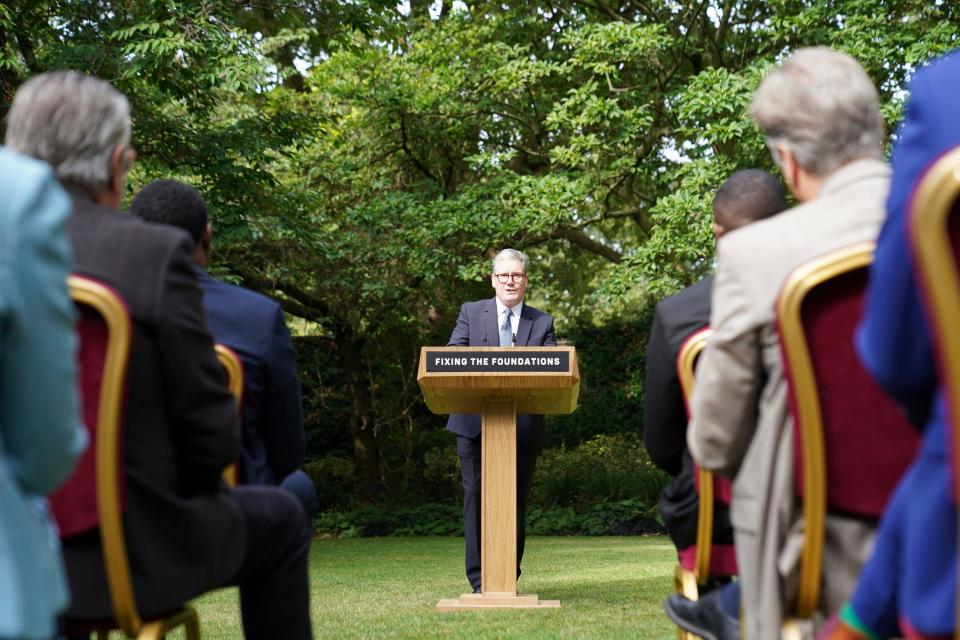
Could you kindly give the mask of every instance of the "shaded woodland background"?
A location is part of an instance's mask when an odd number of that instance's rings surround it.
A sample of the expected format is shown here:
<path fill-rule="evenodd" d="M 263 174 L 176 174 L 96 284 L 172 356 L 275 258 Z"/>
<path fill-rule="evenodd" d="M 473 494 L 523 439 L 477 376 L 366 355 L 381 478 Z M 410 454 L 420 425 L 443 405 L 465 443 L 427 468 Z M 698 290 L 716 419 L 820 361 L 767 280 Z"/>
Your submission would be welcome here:
<path fill-rule="evenodd" d="M 304 395 L 310 473 L 317 482 L 322 504 L 321 530 L 342 535 L 457 533 L 460 477 L 453 438 L 423 406 L 414 375 L 420 345 L 445 344 L 461 302 L 490 296 L 489 258 L 508 245 L 531 255 L 529 302 L 556 316 L 558 337 L 578 347 L 583 378 L 580 407 L 574 415 L 548 418 L 549 441 L 537 473 L 530 526 L 535 533 L 636 533 L 656 528 L 655 500 L 665 478 L 651 466 L 642 447 L 643 355 L 653 302 L 704 276 L 712 268 L 711 194 L 734 169 L 749 167 L 773 168 L 758 131 L 745 114 L 751 95 L 764 71 L 796 47 L 823 44 L 845 50 L 860 60 L 877 84 L 891 133 L 900 119 L 907 79 L 917 64 L 957 46 L 960 5 L 931 0 L 535 0 L 523 1 L 241 0 L 6 0 L 0 4 L 0 117 L 20 84 L 35 73 L 68 67 L 106 78 L 131 98 L 139 159 L 129 180 L 127 200 L 152 178 L 173 177 L 192 183 L 205 195 L 215 223 L 215 274 L 272 296 L 282 303 L 295 333 Z"/>

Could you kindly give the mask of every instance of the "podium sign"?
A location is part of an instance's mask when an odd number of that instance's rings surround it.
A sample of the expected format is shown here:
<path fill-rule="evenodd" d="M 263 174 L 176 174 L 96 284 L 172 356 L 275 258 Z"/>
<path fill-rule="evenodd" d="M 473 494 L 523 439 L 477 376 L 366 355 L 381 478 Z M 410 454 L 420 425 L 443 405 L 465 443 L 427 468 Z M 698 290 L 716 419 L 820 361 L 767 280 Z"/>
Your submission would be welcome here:
<path fill-rule="evenodd" d="M 436 607 L 441 610 L 560 607 L 559 601 L 543 601 L 536 594 L 517 595 L 516 590 L 516 490 L 516 413 L 551 414 L 570 414 L 576 409 L 580 380 L 575 350 L 571 347 L 422 347 L 418 380 L 428 408 L 435 413 L 482 413 L 481 564 L 481 594 L 462 594 L 458 599 L 441 600 Z"/>

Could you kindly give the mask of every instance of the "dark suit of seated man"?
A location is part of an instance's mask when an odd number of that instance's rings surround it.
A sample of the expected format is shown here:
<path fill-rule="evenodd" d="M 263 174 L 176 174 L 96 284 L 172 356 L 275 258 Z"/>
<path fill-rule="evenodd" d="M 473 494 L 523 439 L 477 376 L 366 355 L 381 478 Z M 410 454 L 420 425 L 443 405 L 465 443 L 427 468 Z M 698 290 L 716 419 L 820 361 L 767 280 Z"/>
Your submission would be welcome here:
<path fill-rule="evenodd" d="M 264 295 L 214 279 L 205 270 L 212 254 L 212 231 L 205 202 L 193 187 L 174 180 L 157 180 L 144 187 L 135 197 L 130 208 L 131 213 L 148 222 L 171 225 L 187 232 L 194 241 L 193 253 L 208 326 L 216 342 L 226 345 L 238 354 L 243 364 L 242 447 L 238 477 L 243 485 L 278 485 L 289 491 L 299 499 L 311 521 L 316 511 L 316 490 L 310 478 L 299 468 L 303 463 L 305 451 L 300 388 L 291 338 L 280 305 Z"/>
<path fill-rule="evenodd" d="M 660 500 L 660 511 L 674 545 L 680 551 L 696 543 L 698 497 L 694 487 L 693 465 L 686 444 L 688 418 L 676 368 L 677 355 L 686 339 L 696 331 L 707 326 L 710 319 L 710 300 L 713 278 L 709 276 L 657 304 L 646 352 L 644 442 L 653 463 L 674 477 L 672 482 L 665 488 Z M 733 173 L 718 190 L 713 202 L 714 234 L 717 239 L 754 221 L 766 218 L 786 209 L 788 205 L 781 184 L 769 173 L 759 170 L 741 170 Z M 718 509 L 715 514 L 714 543 L 733 544 L 728 509 Z"/>
<path fill-rule="evenodd" d="M 523 303 L 523 297 L 527 287 L 527 255 L 512 249 L 504 249 L 494 259 L 491 281 L 496 293 L 495 298 L 463 304 L 447 346 L 555 346 L 552 316 Z M 450 414 L 446 428 L 457 435 L 457 451 L 460 458 L 464 501 L 465 566 L 467 578 L 475 593 L 481 589 L 481 416 L 477 414 Z M 517 419 L 517 570 L 519 576 L 525 540 L 525 518 L 535 464 L 545 436 L 545 419 L 543 415 L 518 414 Z"/>
<path fill-rule="evenodd" d="M 686 443 L 688 417 L 676 369 L 678 351 L 690 335 L 709 324 L 713 276 L 710 276 L 659 302 L 656 307 L 646 354 L 644 442 L 653 462 L 674 477 L 661 495 L 659 508 L 671 539 L 679 552 L 692 547 L 696 541 L 699 499 L 695 488 L 693 464 Z M 769 173 L 758 170 L 741 170 L 733 173 L 718 190 L 713 202 L 714 234 L 717 239 L 752 222 L 766 218 L 786 209 L 788 205 L 781 184 Z M 717 595 L 702 597 L 698 608 L 709 610 L 696 616 L 706 620 L 698 629 L 712 629 L 718 638 L 738 638 L 739 634 L 734 622 L 739 616 L 739 587 L 734 582 Z M 714 515 L 713 544 L 733 545 L 733 532 L 728 508 L 717 506 Z M 682 596 L 673 595 L 667 606 L 667 613 L 676 619 L 676 612 L 687 604 Z M 710 625 L 710 613 L 718 621 Z"/>
<path fill-rule="evenodd" d="M 9 112 L 5 143 L 12 148 L 50 163 L 72 198 L 73 208 L 69 230 L 76 272 L 111 285 L 127 302 L 133 327 L 127 379 L 123 450 L 126 539 L 136 601 L 142 616 L 164 615 L 205 591 L 229 585 L 239 586 L 245 638 L 312 638 L 309 615 L 307 563 L 310 535 L 300 504 L 286 492 L 270 487 L 243 487 L 229 492 L 221 480 L 222 469 L 239 455 L 239 431 L 235 403 L 227 388 L 206 327 L 188 236 L 177 229 L 149 225 L 117 210 L 127 172 L 136 154 L 130 145 L 130 111 L 127 99 L 105 82 L 73 71 L 38 75 L 19 88 Z M 64 558 L 73 599 L 67 615 L 70 619 L 110 618 L 112 611 L 96 522 L 91 527 L 63 539 Z"/>

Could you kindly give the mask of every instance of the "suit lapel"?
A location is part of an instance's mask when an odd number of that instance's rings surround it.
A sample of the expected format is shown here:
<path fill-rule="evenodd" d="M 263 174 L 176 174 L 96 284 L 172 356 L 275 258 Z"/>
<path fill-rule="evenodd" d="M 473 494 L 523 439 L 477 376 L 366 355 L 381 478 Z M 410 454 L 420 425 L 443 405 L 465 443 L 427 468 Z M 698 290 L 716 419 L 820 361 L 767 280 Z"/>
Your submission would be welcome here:
<path fill-rule="evenodd" d="M 515 346 L 527 346 L 528 344 L 533 323 L 532 314 L 528 305 L 524 303 L 518 325 Z"/>
<path fill-rule="evenodd" d="M 499 326 L 497 312 L 496 299 L 494 298 L 487 301 L 484 307 L 484 317 L 483 321 L 484 333 L 484 342 L 483 346 L 499 346 L 500 342 L 499 335 Z"/>

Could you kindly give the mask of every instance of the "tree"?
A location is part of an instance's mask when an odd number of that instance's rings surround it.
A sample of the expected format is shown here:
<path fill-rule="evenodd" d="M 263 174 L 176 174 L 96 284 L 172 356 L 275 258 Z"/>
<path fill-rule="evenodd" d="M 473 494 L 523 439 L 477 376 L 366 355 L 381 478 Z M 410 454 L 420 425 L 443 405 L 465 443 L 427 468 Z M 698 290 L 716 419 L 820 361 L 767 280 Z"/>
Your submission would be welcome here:
<path fill-rule="evenodd" d="M 953 3 L 906 0 L 673 0 L 666 2 L 585 0 L 454 3 L 444 0 L 397 5 L 380 0 L 259 2 L 194 0 L 129 2 L 49 0 L 0 5 L 0 84 L 5 102 L 28 76 L 51 68 L 78 68 L 111 80 L 131 98 L 135 112 L 135 138 L 142 160 L 132 177 L 131 192 L 153 177 L 179 177 L 201 188 L 216 218 L 218 272 L 279 298 L 288 313 L 306 320 L 318 339 L 335 351 L 350 405 L 349 425 L 360 500 L 407 491 L 441 421 L 426 417 L 413 378 L 418 345 L 444 342 L 460 302 L 488 295 L 488 259 L 503 246 L 522 248 L 534 257 L 530 296 L 557 315 L 560 333 L 636 318 L 648 303 L 699 278 L 711 269 L 710 204 L 714 190 L 737 167 L 773 168 L 758 131 L 745 112 L 763 72 L 797 47 L 826 43 L 858 57 L 880 88 L 884 114 L 894 131 L 908 75 L 922 61 L 956 46 L 960 9 Z"/>

